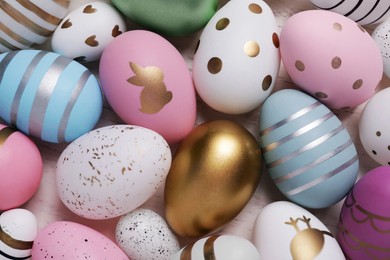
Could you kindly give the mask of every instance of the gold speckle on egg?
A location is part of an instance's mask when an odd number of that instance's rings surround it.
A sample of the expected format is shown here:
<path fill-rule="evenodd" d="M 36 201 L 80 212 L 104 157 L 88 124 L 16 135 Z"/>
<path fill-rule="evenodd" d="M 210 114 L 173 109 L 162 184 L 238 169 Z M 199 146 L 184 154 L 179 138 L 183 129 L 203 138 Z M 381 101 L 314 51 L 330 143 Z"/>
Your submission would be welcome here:
<path fill-rule="evenodd" d="M 214 57 L 210 59 L 207 66 L 208 67 L 208 71 L 212 74 L 216 74 L 220 72 L 222 68 L 222 61 L 221 59 L 217 57 Z"/>
<path fill-rule="evenodd" d="M 64 29 L 68 28 L 72 26 L 72 21 L 71 23 L 70 19 L 67 19 L 61 26 L 62 29 Z"/>
<path fill-rule="evenodd" d="M 251 3 L 248 8 L 249 8 L 249 10 L 253 13 L 258 14 L 262 13 L 262 7 L 259 5 L 255 3 Z"/>
<path fill-rule="evenodd" d="M 217 30 L 223 30 L 229 25 L 230 21 L 229 19 L 225 17 L 226 18 L 222 18 L 217 22 L 216 27 Z"/>
<path fill-rule="evenodd" d="M 305 66 L 303 62 L 299 60 L 298 59 L 295 63 L 295 66 L 298 71 L 303 71 L 305 70 Z"/>
<path fill-rule="evenodd" d="M 256 41 L 254 41 L 250 40 L 252 41 L 247 41 L 244 45 L 244 51 L 247 56 L 251 57 L 255 57 L 259 54 L 260 50 L 260 47 Z"/>
<path fill-rule="evenodd" d="M 88 37 L 85 41 L 86 44 L 92 47 L 97 47 L 99 44 L 98 40 L 97 42 L 96 39 L 96 35 L 91 35 L 93 36 Z"/>
<path fill-rule="evenodd" d="M 332 68 L 336 69 L 340 68 L 340 67 L 342 63 L 342 62 L 341 58 L 336 56 L 336 57 L 333 58 L 331 62 L 331 64 Z"/>
<path fill-rule="evenodd" d="M 342 29 L 343 29 L 341 24 L 339 23 L 335 23 L 334 22 L 333 27 L 336 31 L 342 31 Z"/>
<path fill-rule="evenodd" d="M 92 13 L 94 13 L 98 10 L 97 9 L 92 7 L 92 5 L 88 5 L 84 8 L 83 13 L 89 14 Z"/>
<path fill-rule="evenodd" d="M 359 24 L 357 24 L 358 28 L 364 33 L 367 31 Z"/>
<path fill-rule="evenodd" d="M 355 81 L 353 85 L 353 89 L 360 89 L 358 88 L 362 87 L 363 84 L 363 80 L 361 79 L 359 79 Z"/>
<path fill-rule="evenodd" d="M 319 98 L 324 99 L 328 97 L 329 96 L 325 93 L 321 92 L 316 92 L 315 95 L 318 99 Z"/>
<path fill-rule="evenodd" d="M 280 45 L 279 38 L 278 34 L 274 32 L 272 36 L 272 41 L 273 43 L 276 48 L 279 48 Z"/>
<path fill-rule="evenodd" d="M 267 91 L 270 87 L 272 83 L 272 76 L 270 75 L 268 75 L 263 79 L 262 86 L 263 91 Z"/>

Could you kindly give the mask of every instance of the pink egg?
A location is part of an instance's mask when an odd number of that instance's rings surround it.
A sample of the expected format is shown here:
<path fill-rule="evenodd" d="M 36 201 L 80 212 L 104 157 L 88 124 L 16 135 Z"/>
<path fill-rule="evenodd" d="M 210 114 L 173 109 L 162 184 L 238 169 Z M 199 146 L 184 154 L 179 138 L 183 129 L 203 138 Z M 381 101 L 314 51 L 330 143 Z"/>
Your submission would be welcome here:
<path fill-rule="evenodd" d="M 32 197 L 39 187 L 42 176 L 42 159 L 39 151 L 36 145 L 26 136 L 13 128 L 0 124 L 0 211 L 17 207 L 28 201 Z"/>
<path fill-rule="evenodd" d="M 337 238 L 344 252 L 349 259 L 359 260 L 372 259 L 390 259 L 390 170 L 390 166 L 380 166 L 366 173 L 355 185 L 345 200 L 340 214 L 339 227 Z"/>
<path fill-rule="evenodd" d="M 379 49 L 370 35 L 357 23 L 346 17 L 333 12 L 321 10 L 311 10 L 298 13 L 290 17 L 286 22 L 281 32 L 280 45 L 282 60 L 287 71 L 294 83 L 329 107 L 334 109 L 354 107 L 362 103 L 372 96 L 381 80 L 383 72 L 383 63 Z"/>
<path fill-rule="evenodd" d="M 108 102 L 112 108 L 122 120 L 129 124 L 139 125 L 153 130 L 159 133 L 171 144 L 178 142 L 186 136 L 194 127 L 196 116 L 196 98 L 195 91 L 189 71 L 183 57 L 173 45 L 159 35 L 152 32 L 140 30 L 134 30 L 122 34 L 113 40 L 105 49 L 100 60 L 100 77 L 103 91 Z"/>
<path fill-rule="evenodd" d="M 115 243 L 105 236 L 97 231 L 86 226 L 74 222 L 62 221 L 58 221 L 48 225 L 39 231 L 34 241 L 32 249 L 32 259 L 113 259 L 117 260 L 128 259 L 126 255 Z"/>

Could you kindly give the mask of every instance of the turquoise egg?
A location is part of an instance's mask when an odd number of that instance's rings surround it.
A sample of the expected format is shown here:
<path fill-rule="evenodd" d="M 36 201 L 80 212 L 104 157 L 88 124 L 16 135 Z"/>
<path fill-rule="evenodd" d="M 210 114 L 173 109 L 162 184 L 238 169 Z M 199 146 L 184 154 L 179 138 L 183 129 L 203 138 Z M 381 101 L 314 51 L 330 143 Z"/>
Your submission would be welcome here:
<path fill-rule="evenodd" d="M 30 135 L 45 141 L 55 143 L 70 142 L 92 129 L 98 121 L 102 112 L 102 106 L 103 102 L 101 90 L 98 82 L 94 75 L 85 67 L 77 62 L 55 53 L 37 50 L 22 50 L 0 54 L 0 117 L 9 124 L 15 127 L 26 134 Z"/>
<path fill-rule="evenodd" d="M 312 208 L 322 208 L 330 206 L 344 198 L 357 179 L 359 167 L 359 162 L 356 149 L 347 130 L 335 114 L 324 105 L 312 97 L 300 91 L 289 89 L 274 92 L 263 104 L 260 115 L 260 144 L 267 171 L 279 190 L 290 200 L 305 207 Z"/>

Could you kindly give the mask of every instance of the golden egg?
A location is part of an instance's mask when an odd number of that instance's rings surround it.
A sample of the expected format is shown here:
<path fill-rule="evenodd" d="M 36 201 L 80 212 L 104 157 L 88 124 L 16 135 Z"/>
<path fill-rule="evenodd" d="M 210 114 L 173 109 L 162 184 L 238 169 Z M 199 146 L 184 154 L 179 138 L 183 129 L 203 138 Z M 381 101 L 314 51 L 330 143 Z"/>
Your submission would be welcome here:
<path fill-rule="evenodd" d="M 234 122 L 225 120 L 218 120 L 199 125 L 183 140 L 175 154 L 165 183 L 165 211 L 167 222 L 178 235 L 186 237 L 200 237 L 216 230 L 233 219 L 244 208 L 256 189 L 260 179 L 262 165 L 261 152 L 256 140 L 248 130 Z"/>

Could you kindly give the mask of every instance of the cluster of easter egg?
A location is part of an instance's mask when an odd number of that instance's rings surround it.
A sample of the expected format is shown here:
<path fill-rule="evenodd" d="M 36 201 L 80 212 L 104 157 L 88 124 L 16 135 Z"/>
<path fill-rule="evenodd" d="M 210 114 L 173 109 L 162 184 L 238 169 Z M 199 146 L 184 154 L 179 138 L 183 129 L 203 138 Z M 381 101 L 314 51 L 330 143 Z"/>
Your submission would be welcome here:
<path fill-rule="evenodd" d="M 299 11 L 287 20 L 279 34 L 273 10 L 263 0 L 232 0 L 220 7 L 217 0 L 192 1 L 188 0 L 152 1 L 115 0 L 108 2 L 91 2 L 69 12 L 69 0 L 16 1 L 2 0 L 0 6 L 0 117 L 3 123 L 0 127 L 0 247 L 0 259 L 90 258 L 95 259 L 319 259 L 388 259 L 390 255 L 390 212 L 389 201 L 390 163 L 389 109 L 390 90 L 376 90 L 384 74 L 390 77 L 390 42 L 389 1 L 333 1 L 311 0 L 319 10 Z M 56 170 L 56 186 L 59 198 L 68 209 L 86 219 L 102 220 L 121 216 L 116 228 L 116 243 L 91 228 L 70 221 L 57 221 L 39 230 L 34 214 L 20 207 L 31 198 L 40 186 L 43 164 L 35 140 L 53 143 L 69 143 L 58 159 Z M 253 195 L 260 181 L 263 163 L 268 174 L 287 201 L 274 202 L 261 209 L 254 224 L 252 241 L 234 235 L 215 235 L 217 231 L 236 217 Z M 381 166 L 368 172 L 358 181 L 359 159 L 353 140 L 333 110 L 356 107 L 369 100 L 362 114 L 359 127 L 360 138 L 365 151 Z M 245 127 L 224 118 L 196 126 L 197 95 L 209 108 L 231 116 L 260 110 L 258 141 Z M 193 58 L 192 75 L 180 51 L 165 38 L 185 36 L 202 30 Z M 314 209 L 329 207 L 345 199 L 336 236 L 318 219 L 305 208 Z M 141 206 L 164 184 L 165 217 Z M 96 127 L 102 113 L 104 99 L 124 124 Z M 281 62 L 297 88 L 274 91 Z M 46 41 L 50 36 L 52 51 L 28 49 Z M 199 239 L 181 249 L 177 236 Z M 99 79 L 88 68 L 88 62 L 99 62 Z M 372 36 L 361 26 L 377 24 Z M 129 20 L 143 28 L 127 30 Z M 178 145 L 173 157 L 172 147 Z"/>

